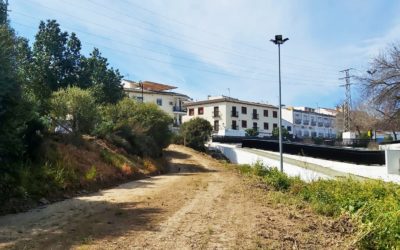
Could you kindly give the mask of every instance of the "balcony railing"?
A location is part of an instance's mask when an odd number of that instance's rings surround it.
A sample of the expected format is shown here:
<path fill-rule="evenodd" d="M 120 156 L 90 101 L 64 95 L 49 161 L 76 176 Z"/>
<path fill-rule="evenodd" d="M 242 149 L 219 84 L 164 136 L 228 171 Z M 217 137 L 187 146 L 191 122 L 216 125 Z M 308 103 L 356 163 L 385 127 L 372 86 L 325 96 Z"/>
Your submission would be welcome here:
<path fill-rule="evenodd" d="M 326 123 L 323 125 L 327 128 L 328 128 L 332 125 L 330 123 Z"/>
<path fill-rule="evenodd" d="M 187 112 L 187 108 L 183 107 L 175 106 L 173 106 L 173 112 Z"/>
<path fill-rule="evenodd" d="M 295 124 L 301 124 L 301 119 L 295 119 Z"/>
<path fill-rule="evenodd" d="M 238 117 L 239 116 L 238 111 L 236 111 L 232 110 L 231 113 L 231 117 Z"/>
<path fill-rule="evenodd" d="M 316 121 L 311 121 L 311 126 L 316 126 Z"/>
<path fill-rule="evenodd" d="M 259 114 L 257 113 L 253 113 L 252 115 L 252 119 L 254 119 L 258 120 L 259 118 Z"/>
<path fill-rule="evenodd" d="M 309 120 L 303 120 L 303 125 L 309 125 Z"/>
<path fill-rule="evenodd" d="M 220 111 L 213 111 L 213 118 L 217 118 L 220 117 Z"/>
<path fill-rule="evenodd" d="M 238 126 L 233 124 L 232 124 L 231 128 L 234 130 L 237 130 L 238 128 Z"/>
<path fill-rule="evenodd" d="M 323 127 L 323 122 L 318 122 L 318 127 Z"/>

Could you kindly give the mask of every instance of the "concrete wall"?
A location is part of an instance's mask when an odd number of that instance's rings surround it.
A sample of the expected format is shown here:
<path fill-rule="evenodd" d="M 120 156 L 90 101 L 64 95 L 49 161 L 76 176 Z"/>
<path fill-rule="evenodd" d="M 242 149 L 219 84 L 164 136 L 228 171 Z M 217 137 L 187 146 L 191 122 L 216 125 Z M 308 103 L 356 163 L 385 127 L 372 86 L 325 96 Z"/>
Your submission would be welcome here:
<path fill-rule="evenodd" d="M 385 152 L 385 159 L 387 171 L 388 174 L 391 174 L 400 175 L 400 149 L 386 149 Z"/>
<path fill-rule="evenodd" d="M 248 152 L 242 150 L 236 146 L 232 145 L 213 143 L 211 146 L 221 151 L 232 163 L 241 164 L 253 164 L 258 161 L 262 162 L 265 166 L 270 167 L 275 167 L 279 166 L 279 161 L 266 157 L 261 156 Z M 290 176 L 299 176 L 303 180 L 308 182 L 322 178 L 327 179 L 332 178 L 321 173 L 299 167 L 288 163 L 284 163 L 284 172 Z"/>

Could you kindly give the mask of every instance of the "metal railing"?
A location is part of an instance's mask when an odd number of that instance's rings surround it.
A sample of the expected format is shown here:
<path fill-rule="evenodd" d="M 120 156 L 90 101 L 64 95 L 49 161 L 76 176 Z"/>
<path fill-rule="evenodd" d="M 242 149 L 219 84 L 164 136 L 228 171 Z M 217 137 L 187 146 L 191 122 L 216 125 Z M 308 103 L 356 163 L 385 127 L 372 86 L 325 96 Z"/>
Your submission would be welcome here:
<path fill-rule="evenodd" d="M 232 110 L 231 113 L 231 117 L 238 117 L 239 116 L 238 111 L 236 111 Z"/>
<path fill-rule="evenodd" d="M 220 111 L 215 111 L 211 112 L 213 113 L 213 118 L 221 117 L 220 116 Z"/>
<path fill-rule="evenodd" d="M 183 107 L 175 106 L 173 106 L 173 112 L 187 112 L 187 108 Z"/>
<path fill-rule="evenodd" d="M 252 113 L 252 119 L 254 119 L 258 120 L 259 118 L 259 114 L 257 113 Z"/>

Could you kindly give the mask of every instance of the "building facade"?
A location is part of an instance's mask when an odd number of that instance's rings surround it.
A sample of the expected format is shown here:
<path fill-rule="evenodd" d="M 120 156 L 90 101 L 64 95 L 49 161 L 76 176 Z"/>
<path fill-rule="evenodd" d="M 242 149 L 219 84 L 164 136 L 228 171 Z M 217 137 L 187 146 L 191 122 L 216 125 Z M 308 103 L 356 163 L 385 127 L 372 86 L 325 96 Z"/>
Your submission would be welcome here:
<path fill-rule="evenodd" d="M 174 119 L 173 126 L 178 127 L 182 122 L 182 118 L 186 113 L 186 109 L 183 104 L 191 100 L 187 95 L 182 94 L 170 91 L 177 88 L 173 86 L 148 81 L 140 82 L 136 82 L 124 79 L 122 82 L 124 89 L 128 96 L 142 102 L 150 103 L 154 103 L 158 105 L 162 110 L 168 114 Z"/>
<path fill-rule="evenodd" d="M 272 135 L 272 129 L 278 126 L 278 108 L 272 105 L 245 101 L 225 96 L 219 96 L 217 97 L 210 97 L 206 100 L 202 101 L 184 103 L 187 108 L 187 113 L 183 118 L 184 122 L 196 117 L 200 117 L 208 120 L 213 127 L 214 134 L 229 136 L 245 136 L 245 130 L 251 128 L 257 129 L 260 137 Z"/>
<path fill-rule="evenodd" d="M 324 113 L 319 113 L 314 109 L 306 107 L 291 107 L 282 109 L 282 113 L 283 125 L 294 137 L 301 138 L 310 138 L 314 137 L 331 138 L 335 138 L 336 136 L 335 116 Z"/>

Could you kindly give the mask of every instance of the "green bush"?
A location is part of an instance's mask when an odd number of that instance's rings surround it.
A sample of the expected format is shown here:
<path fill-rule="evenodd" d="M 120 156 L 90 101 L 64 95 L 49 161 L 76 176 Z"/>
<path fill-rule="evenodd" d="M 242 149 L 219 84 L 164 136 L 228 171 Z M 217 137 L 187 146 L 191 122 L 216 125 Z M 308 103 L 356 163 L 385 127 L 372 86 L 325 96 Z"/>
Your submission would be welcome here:
<path fill-rule="evenodd" d="M 180 131 L 181 134 L 184 139 L 184 144 L 187 146 L 200 151 L 205 151 L 205 144 L 210 138 L 212 130 L 212 127 L 210 123 L 206 120 L 202 118 L 195 118 L 182 124 Z"/>
<path fill-rule="evenodd" d="M 245 130 L 245 136 L 252 137 L 258 136 L 259 134 L 258 130 L 254 128 L 249 128 Z"/>
<path fill-rule="evenodd" d="M 288 195 L 299 198 L 304 201 L 308 202 L 315 211 L 324 215 L 338 217 L 344 214 L 349 214 L 358 226 L 359 230 L 357 237 L 357 246 L 363 249 L 396 249 L 400 244 L 400 189 L 399 185 L 376 180 L 359 181 L 349 178 L 334 180 L 319 180 L 308 183 L 301 181 L 299 177 L 290 177 L 274 168 L 266 168 L 262 163 L 258 162 L 252 166 L 248 165 L 238 165 L 239 171 L 243 174 L 259 176 L 267 184 L 271 186 L 274 190 L 283 191 Z"/>
<path fill-rule="evenodd" d="M 70 123 L 70 126 L 73 132 L 77 133 L 81 133 L 92 134 L 97 123 L 99 115 L 98 114 L 98 110 L 94 98 L 89 90 L 84 90 L 77 87 L 70 87 L 57 91 L 52 94 L 51 103 L 51 108 L 50 113 L 52 117 L 56 122 L 55 126 L 62 124 L 66 124 Z"/>
<path fill-rule="evenodd" d="M 125 98 L 114 105 L 111 104 L 101 108 L 101 120 L 96 129 L 96 133 L 99 137 L 106 138 L 117 146 L 122 147 L 129 153 L 133 154 L 157 157 L 162 154 L 162 149 L 168 146 L 171 140 L 172 134 L 168 127 L 172 122 L 172 118 L 160 109 L 155 104 L 141 103 L 129 98 Z"/>

